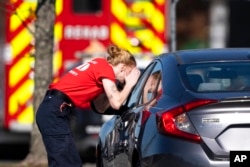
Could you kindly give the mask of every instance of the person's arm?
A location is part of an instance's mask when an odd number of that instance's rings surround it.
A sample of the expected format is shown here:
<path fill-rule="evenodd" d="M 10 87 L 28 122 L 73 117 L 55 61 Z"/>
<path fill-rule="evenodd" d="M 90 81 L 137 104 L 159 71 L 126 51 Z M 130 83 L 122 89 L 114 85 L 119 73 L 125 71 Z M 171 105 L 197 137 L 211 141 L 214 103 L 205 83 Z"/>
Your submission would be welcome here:
<path fill-rule="evenodd" d="M 94 110 L 99 113 L 104 113 L 110 106 L 109 100 L 108 99 L 105 93 L 101 94 L 96 98 L 92 101 L 92 106 L 91 106 L 93 110 L 93 106 L 94 108 Z"/>
<path fill-rule="evenodd" d="M 140 71 L 136 68 L 134 68 L 129 75 L 128 74 L 125 78 L 126 83 L 121 91 L 118 90 L 116 85 L 115 82 L 105 78 L 102 80 L 105 92 L 108 99 L 111 107 L 116 110 L 120 110 L 119 109 L 122 105 L 124 103 L 133 87 L 136 83 L 140 75 Z"/>

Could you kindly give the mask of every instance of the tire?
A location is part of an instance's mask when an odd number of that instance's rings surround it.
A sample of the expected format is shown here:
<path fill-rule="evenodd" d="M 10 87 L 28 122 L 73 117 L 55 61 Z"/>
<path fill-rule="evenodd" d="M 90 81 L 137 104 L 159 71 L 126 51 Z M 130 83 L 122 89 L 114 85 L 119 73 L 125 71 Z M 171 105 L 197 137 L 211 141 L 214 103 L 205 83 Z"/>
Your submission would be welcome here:
<path fill-rule="evenodd" d="M 96 167 L 104 167 L 101 155 L 101 151 L 99 147 L 97 147 L 97 151 L 96 156 L 97 154 L 96 161 Z"/>
<path fill-rule="evenodd" d="M 135 166 L 133 167 L 141 167 L 141 164 L 139 159 L 136 159 L 135 164 Z"/>

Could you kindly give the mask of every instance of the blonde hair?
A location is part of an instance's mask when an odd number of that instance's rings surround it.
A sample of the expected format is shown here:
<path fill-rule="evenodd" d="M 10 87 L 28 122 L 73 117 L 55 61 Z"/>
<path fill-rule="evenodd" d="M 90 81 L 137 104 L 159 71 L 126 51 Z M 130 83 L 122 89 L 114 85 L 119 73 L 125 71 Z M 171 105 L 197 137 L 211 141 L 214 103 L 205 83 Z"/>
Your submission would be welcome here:
<path fill-rule="evenodd" d="M 127 50 L 122 49 L 115 45 L 110 45 L 107 50 L 108 54 L 109 54 L 107 58 L 108 61 L 111 65 L 115 66 L 119 64 L 120 63 L 122 63 L 126 65 L 127 66 L 136 66 L 136 61 L 133 55 Z"/>

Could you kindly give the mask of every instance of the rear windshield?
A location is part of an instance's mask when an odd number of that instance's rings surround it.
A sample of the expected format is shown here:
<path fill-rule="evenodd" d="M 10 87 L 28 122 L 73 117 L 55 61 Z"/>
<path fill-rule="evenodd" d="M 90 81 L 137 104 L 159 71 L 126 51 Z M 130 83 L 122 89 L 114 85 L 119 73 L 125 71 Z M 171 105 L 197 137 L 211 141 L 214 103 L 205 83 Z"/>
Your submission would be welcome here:
<path fill-rule="evenodd" d="M 222 92 L 229 91 L 243 91 L 250 90 L 250 62 L 223 62 L 221 63 L 207 63 L 187 65 L 180 71 L 182 71 L 188 87 L 194 91 L 199 92 L 217 92 L 224 91 Z"/>

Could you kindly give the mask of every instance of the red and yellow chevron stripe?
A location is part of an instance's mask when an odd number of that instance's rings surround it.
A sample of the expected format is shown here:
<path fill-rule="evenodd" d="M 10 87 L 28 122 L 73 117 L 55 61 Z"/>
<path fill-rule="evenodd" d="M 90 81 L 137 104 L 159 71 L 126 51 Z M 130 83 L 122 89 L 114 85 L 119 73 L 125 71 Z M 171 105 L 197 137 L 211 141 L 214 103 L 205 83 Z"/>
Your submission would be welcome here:
<path fill-rule="evenodd" d="M 5 119 L 5 127 L 6 127 L 12 130 L 23 131 L 29 131 L 34 120 L 34 116 L 32 104 L 32 100 L 34 88 L 33 71 L 34 61 L 34 57 L 32 56 L 34 39 L 33 37 L 35 16 L 34 12 L 36 7 L 37 1 L 17 0 L 10 0 L 11 7 L 10 9 L 14 11 L 10 13 L 7 17 L 7 34 L 7 50 L 10 51 L 6 54 L 6 82 L 7 90 L 6 88 Z M 54 56 L 53 65 L 55 74 L 58 73 L 59 69 L 62 68 L 62 54 L 60 50 L 56 50 Z M 55 25 L 55 46 L 62 38 L 62 24 L 58 21 Z M 62 1 L 56 1 L 56 12 L 58 16 L 62 11 L 63 6 Z"/>
<path fill-rule="evenodd" d="M 130 2 L 130 3 L 125 0 L 111 0 L 111 12 L 113 17 L 110 30 L 111 36 L 111 41 L 119 46 L 129 49 L 132 53 L 136 54 L 140 54 L 144 52 L 149 52 L 154 55 L 158 55 L 166 50 L 166 23 L 167 19 L 166 18 L 165 13 L 167 2 L 164 0 L 140 1 Z M 140 45 L 136 47 L 131 44 L 130 37 L 134 37 L 140 40 Z"/>

